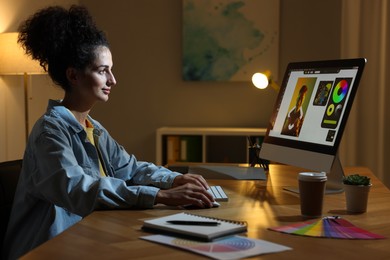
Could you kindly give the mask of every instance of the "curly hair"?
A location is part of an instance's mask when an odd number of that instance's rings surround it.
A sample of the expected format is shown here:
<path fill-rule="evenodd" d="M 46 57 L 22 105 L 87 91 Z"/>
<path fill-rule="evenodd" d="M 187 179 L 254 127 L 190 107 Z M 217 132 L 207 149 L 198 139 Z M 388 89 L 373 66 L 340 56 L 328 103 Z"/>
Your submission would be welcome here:
<path fill-rule="evenodd" d="M 70 91 L 70 86 L 66 76 L 66 72 L 67 68 L 72 67 L 78 69 L 84 69 L 96 59 L 95 52 L 96 48 L 103 46 L 109 47 L 108 41 L 103 31 L 98 29 L 88 11 L 84 6 L 72 5 L 68 10 L 63 7 L 57 6 L 53 6 L 42 9 L 34 14 L 19 26 L 19 32 L 18 43 L 22 45 L 27 55 L 29 55 L 34 59 L 39 61 L 41 66 L 47 71 L 54 83 L 60 86 L 66 91 Z"/>

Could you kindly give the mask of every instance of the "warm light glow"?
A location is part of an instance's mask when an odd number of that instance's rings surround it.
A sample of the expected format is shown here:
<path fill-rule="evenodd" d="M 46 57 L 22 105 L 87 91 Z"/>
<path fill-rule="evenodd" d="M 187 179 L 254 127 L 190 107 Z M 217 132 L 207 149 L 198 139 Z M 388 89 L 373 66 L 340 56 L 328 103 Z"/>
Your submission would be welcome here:
<path fill-rule="evenodd" d="M 268 87 L 269 86 L 273 88 L 274 90 L 278 92 L 280 88 L 272 79 L 270 70 L 266 70 L 265 72 L 261 73 L 255 73 L 252 77 L 252 82 L 254 86 L 260 89 L 264 89 Z"/>
<path fill-rule="evenodd" d="M 16 2 L 22 2 L 20 1 L 6 1 L 2 0 L 4 1 L 0 1 L 0 33 L 4 32 L 11 29 L 13 24 L 17 18 L 15 10 L 20 6 L 20 4 Z"/>
<path fill-rule="evenodd" d="M 266 75 L 262 73 L 255 73 L 252 77 L 252 82 L 254 85 L 256 87 L 260 89 L 264 89 L 268 86 L 269 82 L 269 81 Z"/>
<path fill-rule="evenodd" d="M 28 56 L 25 53 L 23 49 L 17 42 L 18 33 L 0 33 L 0 75 L 25 74 L 23 73 L 32 74 L 41 74 L 45 73 L 43 69 L 39 64 L 39 62 L 33 60 Z"/>

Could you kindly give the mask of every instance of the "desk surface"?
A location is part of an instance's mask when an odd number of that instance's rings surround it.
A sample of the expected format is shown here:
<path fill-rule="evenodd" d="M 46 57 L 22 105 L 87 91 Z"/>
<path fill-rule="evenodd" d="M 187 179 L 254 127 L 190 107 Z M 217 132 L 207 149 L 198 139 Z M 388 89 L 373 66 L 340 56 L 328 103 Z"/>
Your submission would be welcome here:
<path fill-rule="evenodd" d="M 278 253 L 259 256 L 255 259 L 297 259 L 302 256 L 306 259 L 327 259 L 331 256 L 336 256 L 341 259 L 364 258 L 387 259 L 390 255 L 389 239 L 375 240 L 349 240 L 307 237 L 290 235 L 268 230 L 267 228 L 289 224 L 303 220 L 300 215 L 299 195 L 283 190 L 284 186 L 297 185 L 296 177 L 300 169 L 294 167 L 279 165 L 271 165 L 268 181 L 209 180 L 209 184 L 222 185 L 229 197 L 229 202 L 221 202 L 221 207 L 212 209 L 190 210 L 194 213 L 236 220 L 245 220 L 249 223 L 247 237 L 263 239 L 290 247 L 294 250 Z M 66 231 L 25 255 L 23 259 L 141 259 L 205 259 L 202 256 L 162 245 L 140 240 L 140 236 L 149 234 L 141 231 L 142 219 L 157 217 L 172 214 L 183 210 L 162 205 L 157 205 L 154 209 L 144 210 L 130 210 L 96 211 Z M 345 174 L 357 173 L 369 175 L 372 179 L 373 186 L 370 193 L 367 213 L 354 215 L 346 212 L 344 194 L 325 195 L 323 215 L 338 215 L 343 217 L 360 227 L 390 238 L 390 192 L 367 168 L 355 167 L 345 168 Z"/>

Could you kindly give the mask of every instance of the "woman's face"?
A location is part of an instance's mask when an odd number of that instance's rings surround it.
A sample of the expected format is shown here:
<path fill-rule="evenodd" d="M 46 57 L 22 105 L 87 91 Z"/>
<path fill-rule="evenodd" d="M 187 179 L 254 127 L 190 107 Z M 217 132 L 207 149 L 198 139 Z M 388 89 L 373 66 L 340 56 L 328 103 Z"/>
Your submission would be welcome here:
<path fill-rule="evenodd" d="M 110 50 L 106 46 L 102 46 L 95 49 L 96 58 L 86 69 L 78 74 L 76 83 L 77 85 L 73 87 L 72 92 L 73 95 L 75 91 L 83 101 L 91 105 L 97 101 L 107 101 L 112 87 L 116 84 L 115 78 L 112 72 L 112 68 L 113 64 L 112 57 Z"/>

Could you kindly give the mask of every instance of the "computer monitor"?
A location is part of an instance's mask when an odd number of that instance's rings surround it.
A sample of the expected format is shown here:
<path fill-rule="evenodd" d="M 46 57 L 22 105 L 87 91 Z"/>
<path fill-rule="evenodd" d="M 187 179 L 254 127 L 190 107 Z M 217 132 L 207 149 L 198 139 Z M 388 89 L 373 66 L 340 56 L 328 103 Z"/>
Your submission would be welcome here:
<path fill-rule="evenodd" d="M 313 171 L 326 172 L 328 179 L 325 193 L 335 193 L 343 191 L 342 185 L 343 171 L 338 155 L 338 149 L 347 120 L 363 71 L 366 61 L 363 57 L 355 59 L 349 59 L 322 61 L 298 62 L 288 64 L 280 89 L 263 143 L 261 147 L 260 158 L 285 164 L 301 167 Z M 288 189 L 297 192 L 296 188 Z"/>

